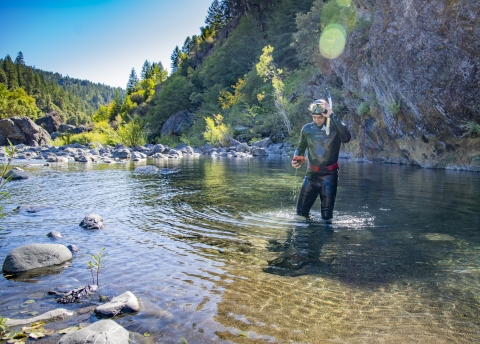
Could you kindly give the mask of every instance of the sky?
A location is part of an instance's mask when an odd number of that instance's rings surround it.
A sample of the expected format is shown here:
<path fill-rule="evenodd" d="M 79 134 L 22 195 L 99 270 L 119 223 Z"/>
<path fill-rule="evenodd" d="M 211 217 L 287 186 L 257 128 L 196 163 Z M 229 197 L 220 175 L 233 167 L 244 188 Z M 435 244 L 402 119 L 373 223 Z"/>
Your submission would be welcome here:
<path fill-rule="evenodd" d="M 25 64 L 46 71 L 57 72 L 63 75 L 125 89 L 131 71 L 134 67 L 139 78 L 144 61 L 159 62 L 170 72 L 170 56 L 176 46 L 182 47 L 186 37 L 200 34 L 200 27 L 205 25 L 204 21 L 209 7 L 213 0 L 16 0 L 0 0 L 0 15 L 2 26 L 0 38 L 0 59 L 8 54 L 14 61 L 19 51 L 23 53 Z"/>

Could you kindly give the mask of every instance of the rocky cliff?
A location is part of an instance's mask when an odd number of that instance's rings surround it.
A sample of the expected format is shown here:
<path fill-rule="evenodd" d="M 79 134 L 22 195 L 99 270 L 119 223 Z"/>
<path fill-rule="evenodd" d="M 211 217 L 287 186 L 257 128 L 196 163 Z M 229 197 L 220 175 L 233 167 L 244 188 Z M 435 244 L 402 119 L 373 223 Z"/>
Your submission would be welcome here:
<path fill-rule="evenodd" d="M 329 61 L 323 69 L 341 78 L 345 105 L 348 109 L 344 118 L 353 130 L 355 139 L 345 148 L 352 156 L 377 161 L 414 164 L 430 168 L 444 168 L 480 171 L 480 137 L 476 135 L 465 136 L 465 124 L 470 121 L 480 124 L 480 6 L 478 0 L 354 0 L 352 5 L 356 6 L 357 21 L 363 22 L 348 35 L 345 49 L 342 55 Z"/>

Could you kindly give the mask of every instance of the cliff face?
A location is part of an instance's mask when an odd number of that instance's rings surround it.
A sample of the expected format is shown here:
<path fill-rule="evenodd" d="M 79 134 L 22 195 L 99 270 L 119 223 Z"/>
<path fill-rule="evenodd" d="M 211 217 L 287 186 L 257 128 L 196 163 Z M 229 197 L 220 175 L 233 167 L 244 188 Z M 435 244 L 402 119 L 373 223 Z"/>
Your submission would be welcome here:
<path fill-rule="evenodd" d="M 462 137 L 465 132 L 465 123 L 469 121 L 480 123 L 480 10 L 478 0 L 353 0 L 357 10 L 357 19 L 364 23 L 349 35 L 344 52 L 340 57 L 329 61 L 325 67 L 342 79 L 343 85 L 344 102 L 348 110 L 344 120 L 349 123 L 355 138 L 346 148 L 352 156 L 366 158 L 370 160 L 412 164 L 433 168 L 447 168 L 480 171 L 480 138 L 474 135 Z"/>

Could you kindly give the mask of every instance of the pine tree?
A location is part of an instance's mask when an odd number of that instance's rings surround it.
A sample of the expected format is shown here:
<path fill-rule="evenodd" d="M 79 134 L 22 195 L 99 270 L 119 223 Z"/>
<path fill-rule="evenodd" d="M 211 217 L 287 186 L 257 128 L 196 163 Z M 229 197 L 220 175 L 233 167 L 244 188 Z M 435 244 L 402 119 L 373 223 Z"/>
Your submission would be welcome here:
<path fill-rule="evenodd" d="M 4 64 L 4 69 L 7 79 L 7 83 L 8 89 L 12 89 L 13 88 L 18 87 L 18 75 L 17 70 L 9 54 L 5 57 Z"/>
<path fill-rule="evenodd" d="M 210 6 L 208 10 L 206 20 L 205 18 L 205 23 L 210 29 L 210 31 L 215 32 L 222 28 L 224 25 L 224 19 L 222 7 L 219 2 L 218 0 L 214 0 Z"/>
<path fill-rule="evenodd" d="M 131 93 L 136 91 L 136 87 L 138 86 L 139 82 L 136 72 L 134 68 L 132 68 L 127 84 L 127 94 L 131 94 Z"/>
<path fill-rule="evenodd" d="M 25 63 L 23 53 L 20 51 L 19 51 L 16 58 L 15 62 L 16 64 L 25 66 Z"/>
<path fill-rule="evenodd" d="M 148 60 L 146 60 L 143 65 L 141 73 L 141 80 L 144 80 L 149 79 L 153 77 L 153 67 Z"/>
<path fill-rule="evenodd" d="M 178 46 L 177 45 L 171 55 L 171 63 L 172 73 L 176 72 L 177 68 L 178 69 L 181 59 L 181 52 Z"/>

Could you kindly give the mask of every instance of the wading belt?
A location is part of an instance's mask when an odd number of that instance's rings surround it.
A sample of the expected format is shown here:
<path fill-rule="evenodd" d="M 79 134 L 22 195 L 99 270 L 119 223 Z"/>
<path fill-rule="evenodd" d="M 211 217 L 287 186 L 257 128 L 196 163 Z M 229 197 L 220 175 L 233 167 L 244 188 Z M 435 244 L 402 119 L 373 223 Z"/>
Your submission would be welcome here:
<path fill-rule="evenodd" d="M 308 167 L 311 170 L 318 173 L 321 172 L 330 172 L 335 170 L 339 168 L 339 166 L 338 162 L 328 166 L 314 166 L 309 164 Z"/>

